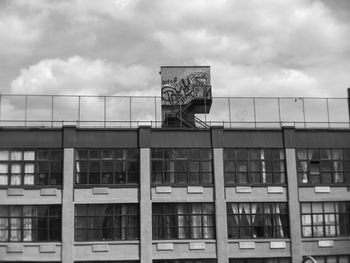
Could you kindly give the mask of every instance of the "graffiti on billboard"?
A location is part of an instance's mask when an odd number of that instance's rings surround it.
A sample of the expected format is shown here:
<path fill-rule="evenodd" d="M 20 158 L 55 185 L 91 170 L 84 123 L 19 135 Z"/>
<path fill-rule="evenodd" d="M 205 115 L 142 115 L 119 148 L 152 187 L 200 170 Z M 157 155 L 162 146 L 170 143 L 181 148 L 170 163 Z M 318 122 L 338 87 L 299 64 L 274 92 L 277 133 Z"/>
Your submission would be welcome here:
<path fill-rule="evenodd" d="M 162 79 L 162 105 L 186 105 L 191 101 L 197 99 L 211 99 L 211 92 L 210 77 L 208 72 L 197 71 L 183 77 L 178 77 Z"/>

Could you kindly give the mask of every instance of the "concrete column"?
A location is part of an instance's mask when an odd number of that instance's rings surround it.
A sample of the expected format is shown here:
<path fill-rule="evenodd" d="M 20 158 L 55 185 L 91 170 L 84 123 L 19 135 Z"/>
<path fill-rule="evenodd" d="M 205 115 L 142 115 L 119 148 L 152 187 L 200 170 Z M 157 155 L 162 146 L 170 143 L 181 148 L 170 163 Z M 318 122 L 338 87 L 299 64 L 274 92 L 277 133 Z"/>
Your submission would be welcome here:
<path fill-rule="evenodd" d="M 141 148 L 140 151 L 140 260 L 141 263 L 152 263 L 152 215 L 151 196 L 150 179 L 151 175 L 150 164 L 150 148 Z"/>
<path fill-rule="evenodd" d="M 297 173 L 296 162 L 295 149 L 286 148 L 286 153 L 287 178 L 288 182 L 288 201 L 289 211 L 290 233 L 291 243 L 292 263 L 301 263 L 302 259 L 302 249 L 301 230 L 300 207 L 298 197 L 298 190 Z"/>
<path fill-rule="evenodd" d="M 63 182 L 62 209 L 62 263 L 74 263 L 74 206 L 73 200 L 74 183 L 74 173 L 73 175 L 74 167 L 74 148 L 64 148 L 64 159 Z"/>
<path fill-rule="evenodd" d="M 213 148 L 214 171 L 215 193 L 214 197 L 215 199 L 215 209 L 216 231 L 216 236 L 217 258 L 217 263 L 229 263 L 228 256 L 228 244 L 227 221 L 226 207 L 225 196 L 224 175 L 223 164 L 223 148 Z"/>

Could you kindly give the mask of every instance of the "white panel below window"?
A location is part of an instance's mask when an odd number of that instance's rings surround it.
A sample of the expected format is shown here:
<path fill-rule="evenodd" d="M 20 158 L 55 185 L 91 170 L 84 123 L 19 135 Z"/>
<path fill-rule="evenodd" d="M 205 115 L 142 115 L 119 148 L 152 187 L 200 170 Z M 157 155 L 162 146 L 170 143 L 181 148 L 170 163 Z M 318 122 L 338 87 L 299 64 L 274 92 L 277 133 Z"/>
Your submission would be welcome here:
<path fill-rule="evenodd" d="M 93 188 L 92 191 L 93 195 L 108 195 L 109 193 L 109 188 L 101 188 L 95 187 L 97 188 Z"/>
<path fill-rule="evenodd" d="M 315 193 L 330 193 L 330 187 L 328 186 L 317 187 L 316 185 L 315 189 Z"/>
<path fill-rule="evenodd" d="M 39 251 L 41 252 L 39 253 L 54 253 L 56 252 L 55 245 L 40 245 Z"/>
<path fill-rule="evenodd" d="M 239 248 L 242 249 L 255 249 L 255 242 L 254 242 L 243 241 L 239 242 Z"/>
<path fill-rule="evenodd" d="M 277 249 L 286 248 L 286 242 L 282 241 L 274 241 L 270 242 L 270 248 L 273 249 Z"/>
<path fill-rule="evenodd" d="M 155 190 L 157 194 L 158 193 L 163 193 L 165 194 L 172 193 L 172 187 L 168 186 L 157 186 Z"/>
<path fill-rule="evenodd" d="M 203 193 L 203 187 L 187 187 L 187 192 L 191 194 L 199 194 Z"/>
<path fill-rule="evenodd" d="M 332 240 L 322 240 L 318 241 L 318 246 L 321 247 L 333 247 L 334 245 L 334 241 Z"/>
<path fill-rule="evenodd" d="M 7 253 L 23 253 L 23 247 L 22 245 L 14 244 L 8 244 L 7 247 Z"/>
<path fill-rule="evenodd" d="M 40 190 L 40 195 L 43 196 L 56 196 L 57 194 L 57 189 L 55 188 L 45 188 Z"/>
<path fill-rule="evenodd" d="M 157 250 L 161 250 L 159 251 L 166 250 L 173 250 L 173 243 L 158 243 L 157 246 Z"/>
<path fill-rule="evenodd" d="M 92 245 L 92 251 L 95 252 L 108 252 L 109 250 L 109 245 L 107 244 L 95 244 L 97 245 Z"/>
<path fill-rule="evenodd" d="M 24 194 L 24 189 L 18 188 L 9 188 L 7 191 L 7 195 L 10 196 L 23 196 Z"/>
<path fill-rule="evenodd" d="M 205 243 L 203 242 L 192 242 L 190 243 L 189 244 L 189 249 L 192 250 L 205 250 Z"/>
<path fill-rule="evenodd" d="M 283 187 L 279 187 L 273 186 L 275 187 L 268 187 L 267 189 L 268 193 L 274 194 L 278 194 L 283 193 Z"/>
<path fill-rule="evenodd" d="M 250 187 L 236 187 L 236 193 L 250 193 L 252 192 L 252 188 Z"/>

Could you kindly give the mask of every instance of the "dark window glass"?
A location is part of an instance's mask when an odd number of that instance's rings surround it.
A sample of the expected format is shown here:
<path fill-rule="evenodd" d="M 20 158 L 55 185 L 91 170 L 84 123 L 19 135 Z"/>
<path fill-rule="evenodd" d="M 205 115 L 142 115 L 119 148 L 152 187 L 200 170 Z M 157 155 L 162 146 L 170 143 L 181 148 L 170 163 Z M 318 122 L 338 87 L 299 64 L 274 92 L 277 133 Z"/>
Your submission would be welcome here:
<path fill-rule="evenodd" d="M 296 149 L 296 155 L 298 178 L 299 185 L 308 185 L 312 186 L 317 185 L 342 185 L 350 183 L 350 162 L 346 160 L 348 160 L 349 149 Z"/>
<path fill-rule="evenodd" d="M 284 153 L 282 149 L 228 149 L 230 148 L 224 150 L 224 163 L 225 185 L 279 185 L 286 183 Z"/>
<path fill-rule="evenodd" d="M 350 202 L 314 202 L 310 203 L 300 203 L 301 209 L 302 233 L 302 237 L 323 237 L 346 236 L 350 236 Z"/>
<path fill-rule="evenodd" d="M 228 237 L 232 239 L 267 238 L 289 238 L 289 225 L 287 207 L 287 203 L 227 203 Z"/>
<path fill-rule="evenodd" d="M 136 204 L 100 204 L 96 205 L 75 205 L 75 241 L 91 241 L 114 240 L 139 240 L 139 206 Z"/>
<path fill-rule="evenodd" d="M 4 150 L 0 149 L 0 186 L 16 186 L 47 185 L 55 185 L 57 186 L 62 185 L 62 150 L 58 149 L 51 149 L 39 150 L 35 149 L 19 150 Z"/>
<path fill-rule="evenodd" d="M 277 257 L 275 258 L 233 258 L 229 259 L 229 263 L 292 263 L 291 258 L 281 258 Z"/>
<path fill-rule="evenodd" d="M 152 150 L 151 156 L 152 182 L 153 185 L 213 185 L 212 172 L 212 153 L 211 149 L 164 149 L 156 148 Z"/>
<path fill-rule="evenodd" d="M 171 259 L 167 260 L 153 260 L 153 263 L 215 263 L 218 261 L 215 259 Z"/>
<path fill-rule="evenodd" d="M 187 239 L 214 239 L 215 237 L 214 208 L 212 203 L 153 203 L 152 208 L 153 240 Z"/>
<path fill-rule="evenodd" d="M 15 205 L 17 206 L 0 206 L 0 242 L 34 242 L 38 241 L 45 242 L 61 242 L 61 206 L 55 205 L 47 205 L 21 206 Z"/>
<path fill-rule="evenodd" d="M 101 184 L 116 185 L 138 184 L 139 178 L 139 149 L 79 149 L 76 152 L 76 185 L 99 185 Z"/>

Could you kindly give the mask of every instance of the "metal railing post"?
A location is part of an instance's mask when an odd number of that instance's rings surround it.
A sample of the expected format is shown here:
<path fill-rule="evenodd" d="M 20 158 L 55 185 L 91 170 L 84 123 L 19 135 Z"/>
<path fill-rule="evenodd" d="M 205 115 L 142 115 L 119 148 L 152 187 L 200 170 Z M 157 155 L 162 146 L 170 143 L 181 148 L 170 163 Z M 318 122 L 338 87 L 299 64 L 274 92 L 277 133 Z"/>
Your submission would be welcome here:
<path fill-rule="evenodd" d="M 328 128 L 330 128 L 330 121 L 329 106 L 329 102 L 327 97 L 326 99 L 327 113 Z"/>
<path fill-rule="evenodd" d="M 129 118 L 130 122 L 130 129 L 132 125 L 132 104 L 131 106 L 132 102 L 132 98 L 130 95 L 129 100 L 129 114 L 130 120 Z"/>
<path fill-rule="evenodd" d="M 306 122 L 305 111 L 305 107 L 304 98 L 301 98 L 302 102 L 302 106 L 303 116 L 304 128 L 306 128 Z"/>
<path fill-rule="evenodd" d="M 255 98 L 253 98 L 253 103 L 254 117 L 254 123 L 255 129 L 257 127 L 256 112 L 256 107 Z"/>
<path fill-rule="evenodd" d="M 231 127 L 231 112 L 230 101 L 230 97 L 228 97 L 228 105 L 229 115 L 230 129 Z"/>
<path fill-rule="evenodd" d="M 0 123 L 2 119 L 2 96 L 0 92 Z"/>
<path fill-rule="evenodd" d="M 52 94 L 51 99 L 51 127 L 53 127 L 54 113 L 54 97 Z"/>
<path fill-rule="evenodd" d="M 282 126 L 281 114 L 280 103 L 280 98 L 277 98 L 278 102 L 278 109 L 279 117 L 280 129 Z"/>
<path fill-rule="evenodd" d="M 81 96 L 78 96 L 78 126 L 80 122 L 80 114 L 81 100 Z"/>
<path fill-rule="evenodd" d="M 25 95 L 25 128 L 27 125 L 27 105 L 28 95 Z"/>
<path fill-rule="evenodd" d="M 106 127 L 106 96 L 104 96 L 104 127 Z"/>
<path fill-rule="evenodd" d="M 157 118 L 157 106 L 156 95 L 154 98 L 154 103 L 155 117 L 155 124 L 156 124 Z M 151 128 L 152 126 L 152 120 L 151 122 Z M 157 125 L 154 126 L 156 127 Z"/>

